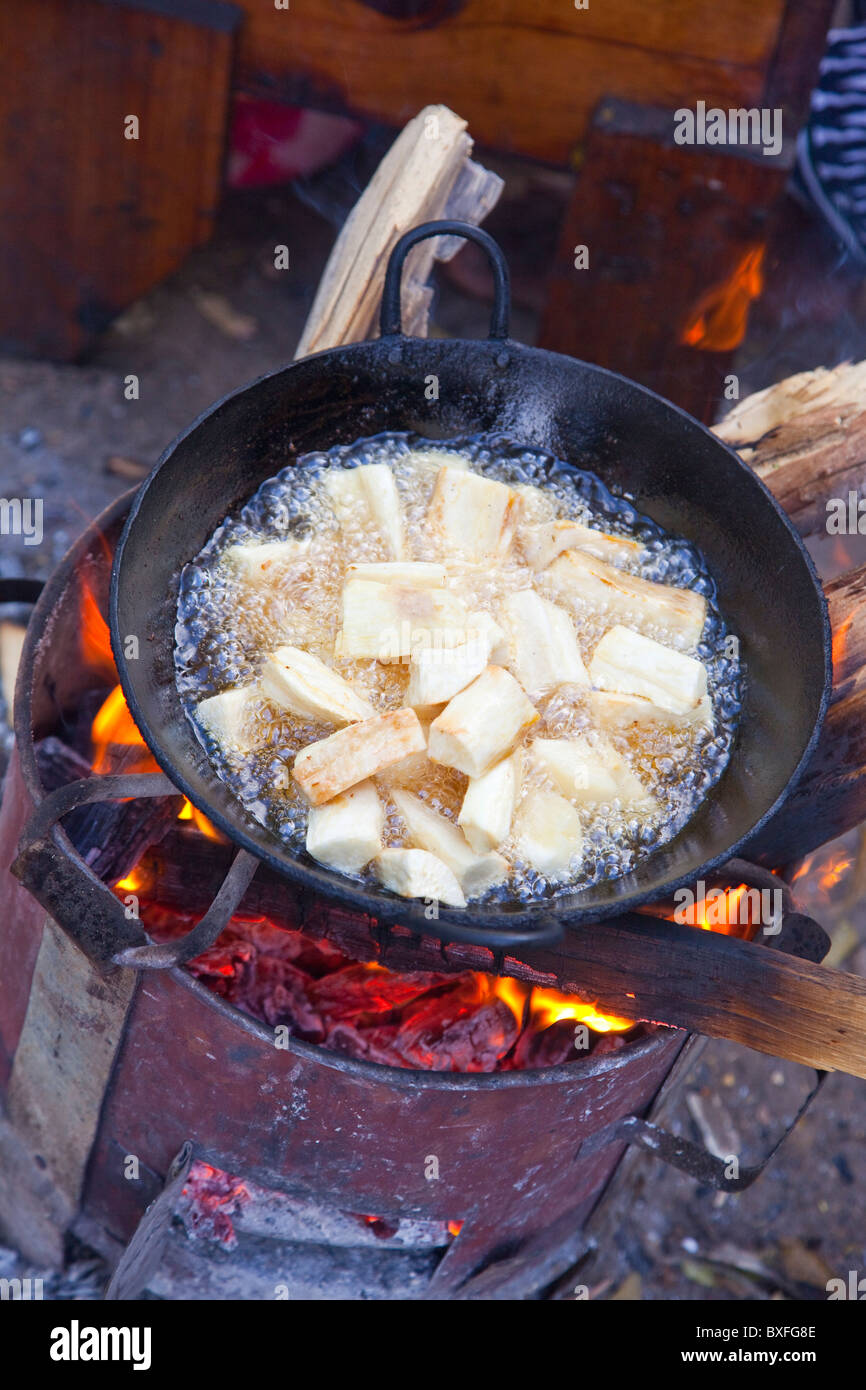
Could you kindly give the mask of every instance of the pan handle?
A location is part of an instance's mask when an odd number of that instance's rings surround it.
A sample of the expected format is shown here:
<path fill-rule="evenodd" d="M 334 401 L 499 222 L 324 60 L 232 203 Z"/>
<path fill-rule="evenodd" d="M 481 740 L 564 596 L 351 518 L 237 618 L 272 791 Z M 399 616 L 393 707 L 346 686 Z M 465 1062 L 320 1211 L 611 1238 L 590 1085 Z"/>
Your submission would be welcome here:
<path fill-rule="evenodd" d="M 457 220 L 437 220 L 421 224 L 405 233 L 397 242 L 390 255 L 386 271 L 380 313 L 380 335 L 384 337 L 402 334 L 401 317 L 401 283 L 403 266 L 408 252 L 416 243 L 434 237 L 446 235 L 457 236 L 474 242 L 486 252 L 490 260 L 494 279 L 494 299 L 488 336 L 492 340 L 507 339 L 510 308 L 510 286 L 508 266 L 500 246 L 487 232 L 472 224 Z"/>

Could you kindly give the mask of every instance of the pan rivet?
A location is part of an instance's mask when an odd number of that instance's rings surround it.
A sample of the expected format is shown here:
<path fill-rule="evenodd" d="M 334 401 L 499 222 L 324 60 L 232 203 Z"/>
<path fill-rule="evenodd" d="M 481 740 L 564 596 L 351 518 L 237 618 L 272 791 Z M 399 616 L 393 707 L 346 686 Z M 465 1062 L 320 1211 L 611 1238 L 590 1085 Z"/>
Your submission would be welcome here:
<path fill-rule="evenodd" d="M 496 365 L 502 368 L 506 367 L 510 360 L 509 354 L 503 350 L 496 356 Z"/>
<path fill-rule="evenodd" d="M 389 363 L 395 365 L 399 363 L 401 359 L 401 353 L 399 348 L 395 347 L 389 351 L 388 358 Z"/>

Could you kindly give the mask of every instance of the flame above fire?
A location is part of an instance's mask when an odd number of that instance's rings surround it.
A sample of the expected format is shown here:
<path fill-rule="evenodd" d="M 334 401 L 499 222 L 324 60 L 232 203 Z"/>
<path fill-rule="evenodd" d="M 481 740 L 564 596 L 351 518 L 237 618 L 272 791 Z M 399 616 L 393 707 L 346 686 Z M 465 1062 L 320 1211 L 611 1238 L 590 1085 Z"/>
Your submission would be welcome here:
<path fill-rule="evenodd" d="M 739 346 L 745 335 L 751 301 L 762 293 L 764 285 L 763 268 L 765 248 L 761 245 L 750 248 L 741 258 L 730 277 L 721 284 L 712 287 L 702 296 L 682 332 L 680 340 L 682 344 L 708 351 L 729 351 Z"/>
<path fill-rule="evenodd" d="M 146 745 L 131 715 L 121 686 L 116 684 L 97 711 L 91 726 L 93 772 L 104 774 L 110 772 L 147 773 L 160 771 L 159 767 Z M 85 578 L 82 582 L 81 605 L 81 656 L 87 667 L 109 676 L 117 674 L 111 645 L 109 629 L 92 589 Z M 191 820 L 202 833 L 215 840 L 224 842 L 224 837 L 200 811 L 185 798 L 178 820 Z M 131 892 L 135 891 L 134 872 L 115 886 Z"/>
<path fill-rule="evenodd" d="M 528 986 L 506 975 L 492 979 L 493 993 L 509 1006 L 518 1021 L 522 1023 L 528 1002 L 528 1018 L 533 1028 L 540 1031 L 564 1019 L 585 1024 L 594 1031 L 601 1033 L 627 1031 L 635 1026 L 635 1021 L 600 1012 L 595 1005 L 581 1001 L 573 996 L 553 989 Z"/>

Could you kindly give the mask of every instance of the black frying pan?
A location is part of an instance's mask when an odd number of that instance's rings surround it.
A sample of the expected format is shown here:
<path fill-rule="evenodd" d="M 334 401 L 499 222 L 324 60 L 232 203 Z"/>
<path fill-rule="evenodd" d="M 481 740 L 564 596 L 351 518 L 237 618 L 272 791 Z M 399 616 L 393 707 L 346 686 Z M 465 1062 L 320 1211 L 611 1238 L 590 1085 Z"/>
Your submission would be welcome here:
<path fill-rule="evenodd" d="M 700 877 L 738 852 L 785 801 L 814 745 L 831 688 L 830 634 L 826 605 L 813 565 L 786 515 L 747 466 L 694 419 L 648 390 L 597 366 L 519 344 L 507 338 L 508 274 L 500 249 L 486 233 L 463 223 L 437 222 L 418 227 L 401 238 L 388 262 L 379 339 L 326 351 L 258 380 L 214 405 L 170 446 L 137 495 L 115 555 L 109 623 L 121 682 L 134 719 L 157 761 L 177 787 L 228 836 L 295 883 L 391 922 L 400 920 L 422 931 L 507 943 L 511 934 L 540 933 L 624 912 Z M 739 731 L 725 774 L 682 831 L 629 874 L 543 905 L 500 904 L 441 910 L 437 922 L 424 919 L 423 906 L 352 881 L 293 851 L 249 816 L 217 776 L 181 707 L 174 676 L 173 647 L 178 574 L 222 521 L 294 457 L 382 432 L 403 430 L 444 439 L 495 430 L 597 473 L 614 492 L 629 492 L 640 512 L 699 546 L 716 581 L 722 613 L 740 641 L 747 683 Z M 401 334 L 400 279 L 406 253 L 418 240 L 445 233 L 465 236 L 486 248 L 494 266 L 496 295 L 490 334 L 486 341 L 410 339 Z M 139 659 L 124 656 L 124 636 L 139 635 Z M 426 400 L 424 386 L 430 373 L 439 378 L 438 401 Z"/>

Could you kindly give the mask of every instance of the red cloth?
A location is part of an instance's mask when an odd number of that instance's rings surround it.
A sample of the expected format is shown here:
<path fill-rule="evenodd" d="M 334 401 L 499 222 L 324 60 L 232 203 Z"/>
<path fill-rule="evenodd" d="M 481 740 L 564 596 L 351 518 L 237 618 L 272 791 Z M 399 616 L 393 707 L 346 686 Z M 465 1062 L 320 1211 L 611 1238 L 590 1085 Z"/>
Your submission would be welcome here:
<path fill-rule="evenodd" d="M 311 174 L 333 162 L 360 138 L 363 126 L 349 118 L 262 100 L 255 100 L 239 95 L 235 101 L 230 132 L 227 183 L 232 188 L 266 187 L 286 182 L 303 175 Z"/>

